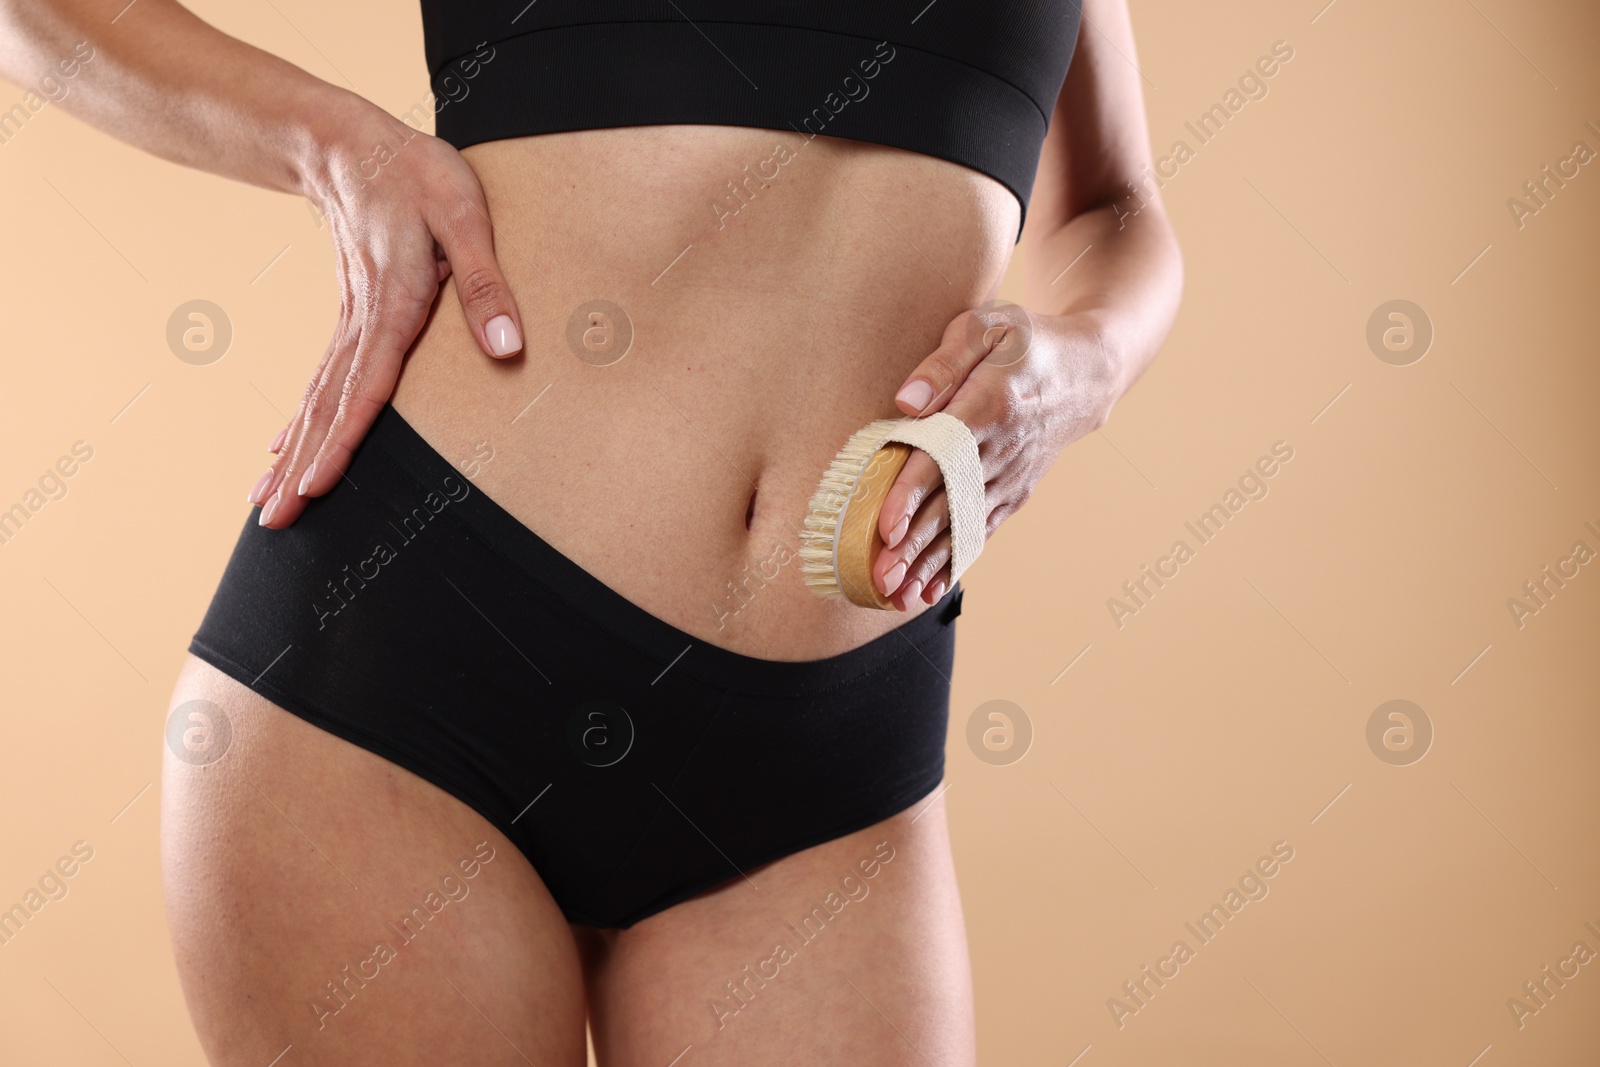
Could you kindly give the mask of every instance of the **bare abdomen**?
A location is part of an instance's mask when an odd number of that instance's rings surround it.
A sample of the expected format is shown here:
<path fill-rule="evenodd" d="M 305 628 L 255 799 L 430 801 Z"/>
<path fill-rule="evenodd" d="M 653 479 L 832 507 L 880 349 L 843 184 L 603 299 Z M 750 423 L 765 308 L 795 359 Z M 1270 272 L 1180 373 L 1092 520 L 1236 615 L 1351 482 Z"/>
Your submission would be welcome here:
<path fill-rule="evenodd" d="M 958 165 L 881 146 L 736 127 L 689 126 L 590 131 L 487 143 L 465 150 L 488 195 L 499 259 L 518 301 L 525 334 L 525 355 L 505 363 L 484 357 L 470 338 L 454 292 L 447 292 L 408 361 L 393 403 L 424 437 L 526 526 L 629 600 L 705 641 L 764 659 L 812 659 L 853 648 L 911 617 L 818 599 L 801 585 L 794 553 L 807 502 L 825 466 L 851 433 L 874 418 L 898 415 L 892 394 L 938 342 L 951 317 L 993 295 L 1010 254 L 1019 208 L 998 182 Z"/>

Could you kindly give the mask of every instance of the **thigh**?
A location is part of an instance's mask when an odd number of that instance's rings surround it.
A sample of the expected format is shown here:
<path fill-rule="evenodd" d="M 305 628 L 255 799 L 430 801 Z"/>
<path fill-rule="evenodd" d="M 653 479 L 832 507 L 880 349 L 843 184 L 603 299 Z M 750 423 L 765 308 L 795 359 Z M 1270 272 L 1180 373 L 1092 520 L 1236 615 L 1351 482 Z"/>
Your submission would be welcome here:
<path fill-rule="evenodd" d="M 162 850 L 168 916 L 180 978 L 200 1040 L 213 1066 L 275 1063 L 310 1065 L 461 1063 L 571 1067 L 585 1063 L 584 1002 L 578 954 L 570 927 L 522 853 L 480 815 L 450 795 L 386 760 L 310 725 L 192 656 L 180 674 L 171 708 L 193 701 L 163 753 Z"/>
<path fill-rule="evenodd" d="M 640 1067 L 852 1062 L 879 1065 L 970 1065 L 976 1060 L 970 966 L 942 799 L 930 798 L 879 824 L 766 865 L 622 931 L 587 934 L 595 1044 L 601 1067 Z"/>

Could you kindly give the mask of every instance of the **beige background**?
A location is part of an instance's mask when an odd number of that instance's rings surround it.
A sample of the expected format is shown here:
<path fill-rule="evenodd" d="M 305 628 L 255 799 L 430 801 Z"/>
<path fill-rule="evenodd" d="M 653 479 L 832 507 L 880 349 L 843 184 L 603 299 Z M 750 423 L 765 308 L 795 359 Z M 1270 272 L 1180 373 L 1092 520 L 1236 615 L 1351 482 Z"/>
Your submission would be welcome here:
<path fill-rule="evenodd" d="M 1137 0 L 1134 10 L 1154 148 L 1162 155 L 1277 40 L 1295 56 L 1165 188 L 1188 267 L 1184 305 L 1166 350 L 1100 433 L 1074 445 L 970 572 L 956 667 L 947 796 L 973 948 L 984 1064 L 1574 1065 L 1600 1063 L 1600 963 L 1590 963 L 1519 1030 L 1506 1002 L 1581 940 L 1600 953 L 1598 850 L 1600 562 L 1589 564 L 1519 630 L 1506 601 L 1580 539 L 1599 552 L 1600 478 L 1595 331 L 1600 163 L 1590 163 L 1519 229 L 1506 202 L 1581 140 L 1600 152 L 1600 13 L 1591 5 L 1478 0 L 1202 5 Z M 157 855 L 157 779 L 167 692 L 247 510 L 242 498 L 332 331 L 337 309 L 330 243 L 305 202 L 175 167 L 119 144 L 48 105 L 0 149 L 7 254 L 0 261 L 6 359 L 0 365 L 0 507 L 9 506 L 80 439 L 94 455 L 0 553 L 3 739 L 0 743 L 0 905 L 9 906 L 80 839 L 95 855 L 0 954 L 0 1063 L 200 1064 L 166 940 Z M 206 20 L 401 113 L 429 97 L 412 4 L 194 3 Z M 1122 629 L 1105 605 L 1279 439 L 1295 458 Z M 163 336 L 172 309 L 197 297 L 224 307 L 236 334 L 220 362 L 195 367 L 175 359 Z M 1369 315 L 1392 298 L 1420 304 L 1436 330 L 1429 352 L 1409 367 L 1380 362 L 1364 339 Z M 1390 766 L 1369 750 L 1365 726 L 1377 706 L 1398 697 L 1417 703 L 1436 733 L 1421 762 Z M 967 717 L 996 698 L 1019 705 L 1035 733 L 1026 757 L 1007 766 L 980 762 L 967 743 Z M 1203 948 L 1185 929 L 1279 840 L 1295 857 Z M 1119 1029 L 1106 1002 L 1182 937 L 1196 956 Z M 0 82 L 0 109 L 24 91 Z"/>

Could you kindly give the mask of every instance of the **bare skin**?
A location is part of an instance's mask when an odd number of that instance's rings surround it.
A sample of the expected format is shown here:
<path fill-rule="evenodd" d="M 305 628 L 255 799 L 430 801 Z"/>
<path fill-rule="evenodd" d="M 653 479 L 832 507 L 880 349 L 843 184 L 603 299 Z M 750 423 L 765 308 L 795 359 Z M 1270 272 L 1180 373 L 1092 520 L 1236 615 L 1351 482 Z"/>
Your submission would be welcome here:
<path fill-rule="evenodd" d="M 448 292 L 416 344 L 392 402 L 444 456 L 461 462 L 484 440 L 495 453 L 473 481 L 557 549 L 639 605 L 705 640 L 762 658 L 811 659 L 847 650 L 907 621 L 909 613 L 869 612 L 812 595 L 789 562 L 778 580 L 729 592 L 763 560 L 791 558 L 816 479 L 851 432 L 875 418 L 895 415 L 894 393 L 956 315 L 982 301 L 999 283 L 1019 211 L 1015 199 L 996 183 L 965 168 L 887 148 L 759 130 L 712 127 L 647 127 L 491 142 L 465 150 L 497 213 L 497 250 L 528 327 L 528 351 L 514 360 L 488 361 L 476 352 Z M 621 306 L 633 325 L 632 347 L 618 363 L 596 367 L 573 354 L 565 337 L 569 318 L 582 303 L 597 297 Z M 794 152 L 775 180 L 720 229 L 710 203 L 744 164 L 770 158 L 781 143 Z M 931 204 L 968 222 L 949 228 L 918 218 Z M 613 205 L 640 204 L 623 225 Z M 910 182 L 916 198 L 895 192 Z"/>
<path fill-rule="evenodd" d="M 101 49 L 62 106 L 166 158 L 314 199 L 328 216 L 341 263 L 342 321 L 295 419 L 274 444 L 272 466 L 251 494 L 269 527 L 290 526 L 312 496 L 338 491 L 341 470 L 385 400 L 454 463 L 493 451 L 469 476 L 524 524 L 628 599 L 705 641 L 766 659 L 811 659 L 851 649 L 905 622 L 945 592 L 949 525 L 936 466 L 915 453 L 879 523 L 890 544 L 875 572 L 901 611 L 874 612 L 812 597 L 788 564 L 773 582 L 748 575 L 792 547 L 817 476 L 849 435 L 872 418 L 950 410 L 974 429 L 988 481 L 989 534 L 1022 504 L 1065 445 L 1098 427 L 1156 352 L 1175 312 L 1182 268 L 1158 198 L 1125 196 L 1149 160 L 1131 30 L 1122 0 L 1088 0 L 1077 52 L 1044 147 L 1023 242 L 1031 345 L 1016 360 L 987 358 L 1014 339 L 1019 323 L 973 317 L 994 294 L 1013 250 L 1019 204 L 998 182 L 952 163 L 874 145 L 731 127 L 647 127 L 522 138 L 455 149 L 400 126 L 365 102 L 206 27 L 170 2 L 142 0 L 107 31 L 123 1 L 0 2 L 0 72 L 24 85 L 82 35 Z M 214 1065 L 306 1064 L 583 1063 L 586 1014 L 604 1067 L 787 1062 L 974 1063 L 976 1043 L 964 928 L 941 799 L 753 872 L 620 932 L 569 926 L 518 850 L 460 801 L 372 754 L 324 733 L 189 657 L 171 704 L 205 698 L 225 710 L 235 734 L 226 756 L 202 768 L 167 755 L 163 780 L 163 856 L 178 969 L 201 1042 Z M 623 308 L 634 332 L 628 354 L 604 367 L 568 346 L 568 322 L 579 305 L 598 298 Z M 894 855 L 813 941 L 785 932 L 882 845 Z M 792 157 L 721 224 L 711 202 L 784 143 Z M 449 871 L 462 888 L 410 942 L 387 925 L 421 905 Z M 503 315 L 515 324 L 519 351 L 505 358 L 491 324 Z M 360 165 L 384 139 L 395 151 L 372 177 Z M 176 117 L 150 98 L 198 101 Z M 780 940 L 794 958 L 770 964 Z"/>

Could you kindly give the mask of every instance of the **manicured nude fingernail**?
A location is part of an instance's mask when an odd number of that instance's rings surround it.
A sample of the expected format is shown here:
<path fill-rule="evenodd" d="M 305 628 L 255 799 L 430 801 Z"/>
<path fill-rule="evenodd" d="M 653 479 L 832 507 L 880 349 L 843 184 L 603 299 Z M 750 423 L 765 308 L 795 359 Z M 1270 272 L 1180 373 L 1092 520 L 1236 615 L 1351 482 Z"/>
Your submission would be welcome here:
<path fill-rule="evenodd" d="M 297 491 L 299 495 L 304 496 L 312 483 L 316 470 L 318 464 L 314 461 L 305 471 L 299 483 Z"/>
<path fill-rule="evenodd" d="M 903 598 L 903 602 L 910 605 L 921 591 L 923 584 L 920 580 L 914 580 L 906 586 Z"/>
<path fill-rule="evenodd" d="M 286 438 L 288 427 L 286 426 L 279 431 L 269 447 L 269 452 L 275 454 L 279 452 Z"/>
<path fill-rule="evenodd" d="M 884 576 L 884 583 L 883 592 L 885 596 L 892 594 L 898 586 L 907 569 L 906 561 L 899 561 Z"/>
<path fill-rule="evenodd" d="M 492 351 L 498 356 L 508 355 L 516 352 L 522 348 L 522 342 L 516 325 L 508 315 L 503 314 L 495 317 L 486 324 L 486 335 Z"/>
<path fill-rule="evenodd" d="M 278 492 L 274 492 L 263 507 L 258 521 L 260 525 L 265 526 L 270 524 L 278 508 L 281 494 L 281 490 Z"/>
<path fill-rule="evenodd" d="M 932 401 L 934 392 L 931 384 L 921 379 L 914 379 L 903 387 L 897 395 L 896 400 L 920 412 Z"/>
<path fill-rule="evenodd" d="M 904 517 L 894 528 L 891 532 L 886 542 L 886 547 L 891 548 L 895 547 L 903 538 L 908 530 L 910 515 Z"/>
<path fill-rule="evenodd" d="M 939 579 L 933 585 L 930 592 L 930 603 L 936 603 L 943 595 L 947 587 L 944 579 Z"/>
<path fill-rule="evenodd" d="M 261 504 L 261 499 L 272 479 L 274 472 L 270 467 L 266 473 L 262 475 L 247 496 L 247 501 L 252 504 Z"/>

